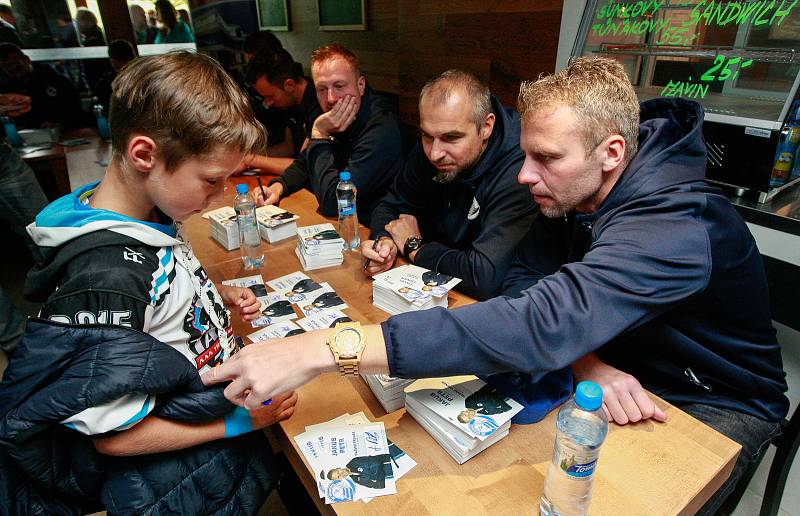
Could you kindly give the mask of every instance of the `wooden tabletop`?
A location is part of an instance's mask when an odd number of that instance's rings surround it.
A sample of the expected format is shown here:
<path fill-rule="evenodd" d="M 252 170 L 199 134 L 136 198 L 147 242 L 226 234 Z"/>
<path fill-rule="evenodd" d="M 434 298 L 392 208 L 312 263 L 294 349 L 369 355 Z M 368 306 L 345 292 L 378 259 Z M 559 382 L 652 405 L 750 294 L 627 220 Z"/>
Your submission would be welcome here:
<path fill-rule="evenodd" d="M 327 373 L 299 389 L 299 399 L 294 416 L 278 425 L 284 451 L 323 514 L 532 514 L 538 514 L 538 504 L 555 437 L 555 411 L 535 425 L 513 425 L 507 438 L 459 466 L 404 409 L 386 415 L 362 378 L 348 379 Z M 657 403 L 668 415 L 667 423 L 644 422 L 622 426 L 612 424 L 600 455 L 590 513 L 594 515 L 694 514 L 728 477 L 740 449 L 739 445 L 658 398 Z M 292 437 L 304 431 L 306 425 L 324 422 L 347 412 L 364 412 L 370 420 L 383 422 L 390 438 L 419 464 L 397 482 L 397 495 L 374 498 L 368 505 L 360 501 L 326 506 L 318 497 L 312 475 Z M 363 323 L 380 323 L 389 315 L 372 305 L 372 282 L 361 274 L 362 259 L 353 253 L 347 253 L 343 265 L 306 273 L 315 280 L 329 282 L 350 307 L 343 312 Z M 252 274 L 243 270 L 238 250 L 228 252 L 211 239 L 207 220 L 196 216 L 185 224 L 195 252 L 214 282 Z M 263 242 L 266 255 L 261 274 L 267 280 L 302 269 L 293 251 L 295 238 L 273 245 Z M 282 201 L 281 207 L 300 215 L 299 226 L 331 221 L 316 213 L 316 199 L 304 190 Z M 450 293 L 450 309 L 473 302 L 466 295 Z M 231 200 L 235 183 L 245 182 L 256 188 L 253 178 L 232 178 L 225 197 Z M 236 320 L 233 326 L 242 337 L 256 330 Z"/>

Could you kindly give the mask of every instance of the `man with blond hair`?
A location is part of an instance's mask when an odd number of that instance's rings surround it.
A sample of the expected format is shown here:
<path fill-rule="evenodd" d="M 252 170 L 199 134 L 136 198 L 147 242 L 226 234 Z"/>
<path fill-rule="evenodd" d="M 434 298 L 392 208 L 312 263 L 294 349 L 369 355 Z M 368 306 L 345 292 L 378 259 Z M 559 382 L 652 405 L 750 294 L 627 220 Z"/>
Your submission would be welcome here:
<path fill-rule="evenodd" d="M 581 57 L 557 74 L 521 86 L 518 105 L 522 120 L 521 145 L 526 157 L 517 179 L 528 186 L 544 217 L 539 217 L 520 246 L 505 289 L 508 295 L 450 311 L 439 308 L 392 317 L 381 325 L 361 328 L 364 347 L 357 369 L 406 378 L 420 378 L 465 374 L 524 373 L 536 382 L 550 372 L 572 365 L 577 380 L 592 379 L 603 385 L 606 411 L 617 423 L 665 417 L 641 386 L 679 407 L 741 444 L 743 448 L 729 479 L 700 511 L 712 515 L 740 479 L 747 479 L 787 411 L 785 374 L 769 312 L 766 277 L 753 237 L 725 196 L 704 181 L 706 154 L 702 133 L 702 107 L 685 99 L 656 99 L 640 104 L 622 66 L 612 59 Z M 210 372 L 205 383 L 235 380 L 225 391 L 230 400 L 251 408 L 273 395 L 297 387 L 322 372 L 338 370 L 337 359 L 325 344 L 337 345 L 335 331 L 326 330 L 248 347 L 239 357 Z"/>
<path fill-rule="evenodd" d="M 391 184 L 402 163 L 402 141 L 398 119 L 387 99 L 374 93 L 366 84 L 366 78 L 362 75 L 358 57 L 340 44 L 329 44 L 318 48 L 311 55 L 310 66 L 313 84 L 322 113 L 313 123 L 307 145 L 302 155 L 287 168 L 281 177 L 275 179 L 268 185 L 266 198 L 258 197 L 259 204 L 272 204 L 304 187 L 308 187 L 317 198 L 323 216 L 335 216 L 338 212 L 336 193 L 340 170 L 350 170 L 351 179 L 358 189 L 358 220 L 368 225 L 372 210 Z"/>

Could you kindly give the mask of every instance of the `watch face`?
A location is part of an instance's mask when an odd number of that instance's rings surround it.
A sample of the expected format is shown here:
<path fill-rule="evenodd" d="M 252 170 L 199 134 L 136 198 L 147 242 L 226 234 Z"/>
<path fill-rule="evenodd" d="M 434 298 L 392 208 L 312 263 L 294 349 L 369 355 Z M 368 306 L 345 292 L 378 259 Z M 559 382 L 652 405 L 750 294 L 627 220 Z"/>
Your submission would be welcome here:
<path fill-rule="evenodd" d="M 345 358 L 351 358 L 356 356 L 361 342 L 361 336 L 358 330 L 351 328 L 343 328 L 337 332 L 335 339 L 336 345 L 339 351 L 339 356 Z"/>

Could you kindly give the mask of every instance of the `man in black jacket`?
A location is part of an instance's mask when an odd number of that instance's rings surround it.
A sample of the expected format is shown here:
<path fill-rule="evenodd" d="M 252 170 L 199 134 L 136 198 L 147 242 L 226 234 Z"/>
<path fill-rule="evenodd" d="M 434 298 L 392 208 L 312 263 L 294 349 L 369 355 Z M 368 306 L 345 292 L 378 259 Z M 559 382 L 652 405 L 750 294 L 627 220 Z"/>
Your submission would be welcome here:
<path fill-rule="evenodd" d="M 322 114 L 313 123 L 308 146 L 300 157 L 281 176 L 270 183 L 265 200 L 258 194 L 258 204 L 274 204 L 281 198 L 306 187 L 315 193 L 323 216 L 333 216 L 338 213 L 336 191 L 340 170 L 350 170 L 352 181 L 358 189 L 358 220 L 367 225 L 372 211 L 388 188 L 402 164 L 402 150 L 401 133 L 397 117 L 387 101 L 367 88 L 365 77 L 360 73 L 358 57 L 339 44 L 323 45 L 312 53 L 310 68 Z"/>
<path fill-rule="evenodd" d="M 291 138 L 291 145 L 285 148 L 290 153 L 280 156 L 276 156 L 272 146 L 266 155 L 256 155 L 249 158 L 247 162 L 249 166 L 275 174 L 282 174 L 302 152 L 314 122 L 321 112 L 312 80 L 303 75 L 302 66 L 294 61 L 286 50 L 280 49 L 274 52 L 264 51 L 253 58 L 248 65 L 247 80 L 262 99 L 262 106 L 272 112 L 279 111 L 286 130 L 285 138 Z"/>
<path fill-rule="evenodd" d="M 525 156 L 519 146 L 520 120 L 517 113 L 504 107 L 475 76 L 458 70 L 450 70 L 429 81 L 421 90 L 419 104 L 422 141 L 412 153 L 389 193 L 375 209 L 371 223 L 372 239 L 362 243 L 362 255 L 371 261 L 365 272 L 372 275 L 391 269 L 398 252 L 414 264 L 463 279 L 458 289 L 478 299 L 486 299 L 497 295 L 516 246 L 530 227 L 536 211 L 526 187 L 515 181 Z M 373 250 L 374 239 L 380 240 Z"/>
<path fill-rule="evenodd" d="M 15 120 L 18 126 L 31 128 L 61 126 L 66 129 L 90 125 L 88 115 L 82 111 L 79 95 L 70 81 L 47 66 L 39 63 L 34 64 L 17 45 L 9 43 L 0 43 L 0 93 L 15 93 L 32 97 L 32 108 L 30 112 L 20 116 Z"/>

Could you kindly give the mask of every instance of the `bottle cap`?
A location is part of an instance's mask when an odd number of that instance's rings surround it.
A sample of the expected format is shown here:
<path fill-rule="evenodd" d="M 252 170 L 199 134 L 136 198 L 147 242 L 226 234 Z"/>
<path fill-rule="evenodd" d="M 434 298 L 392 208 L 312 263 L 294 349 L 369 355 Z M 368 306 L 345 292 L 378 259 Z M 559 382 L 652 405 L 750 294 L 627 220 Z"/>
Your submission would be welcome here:
<path fill-rule="evenodd" d="M 584 410 L 591 411 L 601 408 L 603 395 L 602 388 L 596 383 L 588 381 L 583 381 L 577 385 L 575 393 L 575 402 L 577 406 Z"/>
<path fill-rule="evenodd" d="M 351 179 L 351 175 L 349 171 L 345 170 L 344 170 L 340 172 L 339 176 L 341 181 L 348 181 Z"/>
<path fill-rule="evenodd" d="M 244 194 L 248 193 L 248 185 L 246 184 L 237 184 L 236 187 L 236 193 L 239 194 Z"/>

